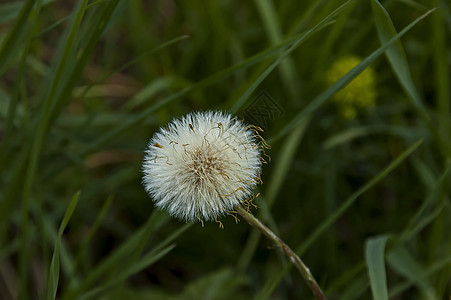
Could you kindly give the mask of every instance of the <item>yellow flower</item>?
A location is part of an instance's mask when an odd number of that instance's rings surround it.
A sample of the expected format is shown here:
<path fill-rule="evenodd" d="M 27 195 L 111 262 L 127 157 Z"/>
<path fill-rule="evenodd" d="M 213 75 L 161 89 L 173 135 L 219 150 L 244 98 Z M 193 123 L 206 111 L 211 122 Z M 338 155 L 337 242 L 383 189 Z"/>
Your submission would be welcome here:
<path fill-rule="evenodd" d="M 334 100 L 339 109 L 342 116 L 346 119 L 354 119 L 357 115 L 359 109 L 371 108 L 374 107 L 376 95 L 375 88 L 375 74 L 373 69 L 369 66 L 367 68 L 345 87 L 334 95 Z M 360 63 L 361 59 L 355 56 L 347 56 L 339 59 L 331 66 L 326 75 L 327 84 L 333 84 L 358 64 Z"/>

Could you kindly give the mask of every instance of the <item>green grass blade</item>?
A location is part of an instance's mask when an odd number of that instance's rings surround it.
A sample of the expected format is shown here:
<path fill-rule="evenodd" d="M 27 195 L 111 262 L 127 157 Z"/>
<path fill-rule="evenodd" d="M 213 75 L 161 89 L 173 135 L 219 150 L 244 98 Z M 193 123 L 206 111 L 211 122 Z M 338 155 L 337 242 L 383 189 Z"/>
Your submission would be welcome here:
<path fill-rule="evenodd" d="M 319 0 L 309 2 L 258 0 L 242 3 L 238 10 L 235 2 L 207 2 L 193 6 L 184 2 L 163 1 L 155 6 L 142 1 L 98 0 L 76 0 L 72 1 L 36 0 L 22 24 L 15 23 L 29 0 L 0 1 L 0 69 L 0 183 L 0 299 L 173 299 L 233 299 L 312 298 L 308 290 L 295 283 L 302 280 L 282 255 L 267 246 L 259 231 L 235 225 L 233 216 L 224 216 L 225 231 L 220 231 L 213 222 L 187 229 L 170 243 L 165 239 L 184 225 L 153 207 L 140 182 L 144 144 L 160 125 L 177 116 L 196 110 L 232 110 L 241 118 L 261 117 L 265 140 L 272 145 L 270 163 L 262 166 L 262 185 L 255 185 L 254 194 L 261 193 L 254 201 L 258 217 L 299 251 L 329 299 L 372 299 L 372 286 L 379 294 L 374 298 L 448 298 L 450 286 L 451 224 L 450 182 L 451 178 L 451 130 L 449 94 L 448 37 L 451 32 L 450 4 L 445 0 L 406 0 L 336 1 Z M 376 70 L 377 105 L 372 109 L 355 101 L 356 115 L 352 120 L 343 114 L 348 103 L 333 96 L 347 92 L 370 67 Z M 325 76 L 332 61 L 356 55 L 363 64 L 328 83 Z M 257 90 L 264 89 L 284 112 L 278 114 L 266 99 L 251 99 Z M 70 201 L 79 189 L 88 201 L 80 199 L 70 219 L 65 219 Z M 399 156 L 422 138 L 424 142 L 405 158 Z M 391 254 L 392 240 L 404 246 L 403 252 Z M 398 66 L 391 65 L 387 53 L 394 48 Z M 438 9 L 420 21 L 414 20 L 434 6 Z M 410 96 L 415 93 L 423 109 L 422 113 Z M 345 6 L 333 18 L 327 19 L 343 2 Z M 388 241 L 379 240 L 383 233 L 391 234 Z M 410 86 L 403 89 L 399 73 Z M 397 260 L 394 266 L 387 261 L 390 254 Z M 378 28 L 387 38 L 378 38 Z M 218 268 L 218 258 L 226 264 Z M 19 34 L 11 38 L 14 27 Z"/>
<path fill-rule="evenodd" d="M 346 212 L 359 197 L 370 189 L 388 175 L 395 169 L 413 153 L 423 142 L 423 140 L 419 140 L 402 153 L 395 159 L 383 170 L 370 180 L 370 181 L 360 188 L 349 197 L 346 200 L 335 212 L 324 221 L 317 228 L 307 239 L 299 248 L 298 246 L 296 253 L 301 256 L 328 228 L 335 223 L 336 220 Z"/>
<path fill-rule="evenodd" d="M 441 148 L 442 152 L 447 153 L 451 150 L 446 132 L 442 135 L 432 122 L 430 117 L 419 93 L 415 87 L 404 50 L 400 41 L 398 40 L 387 49 L 385 53 L 392 69 L 396 76 L 400 84 L 403 88 L 420 116 L 424 119 L 430 130 L 439 143 Z M 388 13 L 378 0 L 372 0 L 371 5 L 372 3 L 373 12 L 379 37 L 382 43 L 384 44 L 398 34 L 392 22 Z M 443 79 L 447 80 L 446 77 L 446 73 L 442 73 L 438 77 L 441 96 L 440 97 L 439 104 L 446 112 L 440 112 L 442 117 L 444 113 L 447 115 L 446 120 L 441 124 L 447 127 L 449 106 L 449 99 L 446 99 L 446 104 L 444 104 L 443 96 L 447 96 L 443 93 L 448 87 L 444 89 L 441 87 L 443 83 Z M 441 47 L 441 45 L 435 45 L 434 48 Z"/>
<path fill-rule="evenodd" d="M 276 199 L 276 197 L 280 190 L 286 176 L 292 165 L 295 154 L 308 126 L 309 121 L 307 119 L 302 125 L 296 129 L 289 135 L 284 143 L 280 148 L 281 150 L 280 155 L 280 159 L 274 162 L 275 166 L 264 194 L 264 202 L 261 206 L 262 210 L 258 214 L 263 216 L 262 219 L 269 224 L 268 219 L 270 210 Z M 238 261 L 237 268 L 238 272 L 244 272 L 252 256 L 255 252 L 261 235 L 260 230 L 252 229 L 251 234 L 248 239 L 247 243 Z M 274 226 L 270 226 L 271 229 L 275 229 Z"/>
<path fill-rule="evenodd" d="M 23 121 L 27 119 L 23 117 L 24 112 L 24 108 L 19 101 L 23 101 L 28 98 L 26 87 L 26 75 L 29 71 L 27 63 L 27 56 L 28 58 L 32 47 L 32 30 L 27 30 L 26 28 L 20 30 L 22 37 L 15 37 L 21 39 L 14 42 L 9 40 L 10 36 L 7 36 L 4 42 L 13 44 L 0 46 L 0 57 L 2 51 L 11 51 L 5 49 L 8 47 L 19 47 L 13 43 L 22 43 L 24 44 L 20 51 L 15 51 L 20 54 L 20 58 L 15 57 L 18 62 L 18 70 L 16 71 L 15 80 L 11 94 L 6 96 L 8 105 L 6 120 L 6 123 L 3 129 L 4 135 L 0 144 L 0 170 L 5 169 L 5 160 L 9 160 L 8 148 L 13 144 L 11 141 L 13 139 L 12 134 L 14 125 L 19 127 L 20 125 L 24 126 Z M 27 28 L 33 28 L 38 26 L 40 9 L 43 1 L 37 1 L 27 18 Z M 25 9 L 28 3 L 25 3 L 22 8 Z M 11 32 L 14 32 L 16 24 L 15 24 Z M 20 120 L 18 116 L 22 117 Z M 15 34 L 19 34 L 17 31 Z M 2 95 L 2 99 L 5 95 Z"/>
<path fill-rule="evenodd" d="M 48 278 L 47 291 L 47 300 L 55 299 L 58 286 L 59 277 L 60 263 L 60 245 L 58 241 L 55 245 L 54 249 L 54 253 L 52 257 Z"/>
<path fill-rule="evenodd" d="M 274 5 L 271 0 L 255 0 L 254 2 L 262 19 L 264 27 L 270 40 L 272 45 L 276 45 L 281 42 L 283 36 L 280 22 L 278 19 Z M 298 98 L 299 94 L 298 90 L 299 84 L 295 84 L 299 79 L 296 73 L 296 69 L 294 67 L 295 63 L 291 57 L 287 57 L 287 58 L 280 62 L 280 69 L 284 84 L 289 90 L 293 100 Z"/>
<path fill-rule="evenodd" d="M 26 4 L 24 1 L 16 1 L 18 2 L 14 2 L 4 3 L 0 4 L 0 24 L 4 23 L 8 21 L 16 19 L 19 15 Z M 56 0 L 42 0 L 42 5 L 45 5 L 53 2 Z"/>
<path fill-rule="evenodd" d="M 336 5 L 337 4 L 326 0 L 320 0 L 318 1 L 312 1 L 306 10 L 301 12 L 300 16 L 290 27 L 288 31 L 289 34 L 293 34 L 292 33 L 301 31 L 308 26 L 309 22 L 313 19 L 315 15 L 319 10 L 324 8 L 325 6 L 330 5 L 331 7 L 326 11 L 331 11 L 332 9 L 332 5 Z"/>
<path fill-rule="evenodd" d="M 190 38 L 186 34 L 168 41 L 142 54 L 126 63 L 117 69 L 111 72 L 103 77 L 95 83 L 91 84 L 83 90 L 80 97 L 83 98 L 87 95 L 90 89 L 97 83 L 104 82 L 108 78 L 114 74 L 122 71 L 136 64 L 152 54 L 185 39 Z M 128 101 L 124 106 L 124 111 L 129 111 L 135 104 L 139 104 L 145 98 L 150 97 L 152 93 L 148 91 L 149 87 L 156 85 L 160 88 L 160 86 L 170 79 L 159 79 L 153 81 L 148 85 L 137 95 Z"/>
<path fill-rule="evenodd" d="M 274 203 L 279 192 L 281 188 L 285 178 L 292 165 L 293 160 L 300 143 L 308 127 L 310 119 L 305 119 L 304 122 L 289 135 L 283 145 L 280 146 L 280 159 L 274 162 L 274 170 L 271 175 L 269 182 L 265 191 L 265 200 L 269 208 L 270 209 Z"/>
<path fill-rule="evenodd" d="M 362 261 L 354 265 L 354 266 L 347 270 L 340 276 L 334 279 L 327 288 L 328 289 L 324 292 L 328 295 L 336 293 L 334 292 L 339 292 L 343 290 L 345 287 L 349 285 L 349 282 L 351 282 L 357 278 L 363 277 L 365 277 L 361 275 L 366 271 L 366 265 L 364 261 L 362 259 Z"/>
<path fill-rule="evenodd" d="M 398 39 L 391 46 L 386 49 L 385 53 L 390 64 L 395 74 L 401 85 L 405 90 L 414 105 L 424 118 L 429 120 L 429 116 L 422 102 L 421 97 L 414 84 L 412 78 L 405 53 L 401 43 Z M 397 35 L 397 32 L 387 12 L 378 0 L 372 0 L 371 3 L 379 38 L 382 44 L 388 43 L 391 39 Z"/>
<path fill-rule="evenodd" d="M 37 226 L 39 231 L 43 237 L 43 251 L 46 258 L 50 256 L 50 252 L 52 251 L 59 234 L 59 227 L 55 228 L 55 223 L 52 219 L 54 218 L 47 212 L 43 211 L 42 207 L 36 207 L 40 204 L 36 201 L 31 201 L 31 210 L 33 215 L 38 215 L 39 217 Z M 69 248 L 62 242 L 59 246 L 58 256 L 59 254 L 59 273 L 62 274 L 67 278 L 68 275 L 74 273 L 74 260 L 72 256 Z M 45 263 L 49 264 L 48 259 Z M 32 237 L 34 236 L 30 234 Z"/>
<path fill-rule="evenodd" d="M 282 32 L 281 26 L 277 16 L 275 8 L 271 0 L 255 0 L 254 3 L 259 13 L 266 31 L 269 38 L 273 44 L 278 44 L 281 42 Z"/>
<path fill-rule="evenodd" d="M 364 138 L 376 134 L 384 134 L 391 135 L 404 138 L 407 141 L 414 140 L 420 138 L 420 137 L 416 132 L 412 132 L 411 128 L 398 126 L 374 125 L 366 126 L 352 127 L 341 132 L 335 134 L 326 139 L 323 144 L 323 147 L 326 151 L 334 148 L 351 142 L 359 138 Z"/>
<path fill-rule="evenodd" d="M 56 118 L 63 105 L 67 102 L 67 95 L 79 77 L 82 69 L 94 47 L 110 16 L 118 1 L 111 1 L 106 4 L 103 11 L 96 20 L 97 22 L 89 31 L 89 37 L 85 40 L 87 44 L 82 44 L 77 55 L 75 50 L 77 41 L 77 37 L 82 26 L 82 21 L 89 1 L 85 0 L 80 3 L 78 10 L 63 42 L 63 47 L 53 75 L 50 80 L 48 92 L 44 94 L 43 108 L 37 120 L 37 126 L 29 157 L 28 167 L 23 190 L 22 213 L 22 236 L 23 244 L 21 254 L 21 291 L 24 295 L 20 298 L 27 298 L 26 293 L 27 278 L 25 269 L 28 264 L 28 254 L 25 246 L 28 242 L 28 236 L 27 232 L 28 222 L 28 200 L 36 171 L 40 154 L 41 148 L 47 132 L 52 123 Z"/>
<path fill-rule="evenodd" d="M 29 23 L 28 21 L 32 13 L 32 9 L 36 2 L 36 0 L 28 0 L 22 7 L 20 11 L 19 15 L 11 30 L 9 31 L 7 36 L 3 42 L 0 46 L 0 76 L 2 75 L 10 62 L 14 54 L 17 54 L 17 49 L 24 33 Z"/>
<path fill-rule="evenodd" d="M 23 182 L 22 181 L 23 175 L 26 170 L 27 159 L 28 149 L 24 148 L 18 153 L 17 152 L 15 159 L 12 160 L 12 170 L 8 178 L 11 183 L 5 186 L 1 192 L 2 200 L 0 212 L 0 244 L 4 244 L 5 237 L 7 229 L 8 222 L 10 221 L 11 211 L 13 211 L 17 194 L 23 186 Z"/>
<path fill-rule="evenodd" d="M 130 112 L 137 107 L 146 103 L 146 102 L 154 97 L 157 97 L 159 93 L 169 89 L 173 83 L 174 83 L 175 79 L 170 77 L 169 78 L 163 77 L 165 78 L 159 78 L 151 82 L 145 86 L 135 95 L 131 99 L 125 103 L 123 107 L 122 107 L 124 112 Z"/>
<path fill-rule="evenodd" d="M 435 186 L 436 182 L 436 177 L 435 173 L 424 159 L 416 158 L 415 157 L 412 161 L 414 169 L 418 176 L 422 184 L 423 184 L 429 189 Z"/>
<path fill-rule="evenodd" d="M 47 285 L 47 293 L 46 300 L 52 300 L 56 299 L 56 295 L 58 287 L 60 267 L 60 252 L 61 242 L 62 236 L 67 225 L 74 211 L 79 199 L 80 193 L 81 192 L 77 192 L 74 196 L 70 202 L 60 226 L 56 240 L 53 255 L 51 261 Z"/>
<path fill-rule="evenodd" d="M 421 265 L 417 261 L 407 250 L 403 245 L 397 245 L 391 249 L 387 255 L 387 260 L 391 268 L 395 271 L 400 275 L 408 279 L 412 283 L 416 285 L 422 293 L 425 299 L 436 299 L 435 292 L 429 280 L 425 275 L 425 271 Z"/>
<path fill-rule="evenodd" d="M 26 58 L 29 53 L 30 47 L 29 41 L 24 48 L 20 59 L 19 68 L 13 90 L 12 95 L 6 95 L 2 92 L 0 97 L 0 101 L 6 101 L 1 104 L 8 106 L 5 118 L 6 120 L 3 130 L 4 134 L 2 138 L 2 143 L 0 143 L 0 170 L 5 169 L 5 165 L 10 161 L 10 154 L 8 150 L 12 148 L 14 135 L 12 133 L 15 126 L 19 127 L 20 125 L 25 126 L 22 122 L 24 117 L 24 107 L 19 102 L 27 97 L 24 87 L 24 79 L 27 71 Z"/>
<path fill-rule="evenodd" d="M 434 221 L 443 211 L 446 205 L 442 204 L 441 204 L 431 212 L 423 216 L 410 228 L 404 232 L 401 238 L 404 242 L 404 240 L 408 240 L 415 237 L 421 231 Z"/>
<path fill-rule="evenodd" d="M 88 245 L 94 236 L 94 235 L 100 226 L 106 214 L 112 203 L 114 197 L 110 195 L 102 206 L 87 236 L 86 237 L 85 242 L 84 240 L 82 244 L 86 246 L 81 248 L 86 249 Z"/>
<path fill-rule="evenodd" d="M 436 259 L 434 263 L 433 263 L 425 269 L 423 274 L 422 275 L 426 278 L 428 278 L 435 273 L 436 273 L 443 269 L 448 268 L 448 270 L 451 265 L 451 255 L 449 254 L 446 256 L 440 257 Z M 390 288 L 389 294 L 389 298 L 393 298 L 414 285 L 414 282 L 410 281 L 408 281 L 397 285 L 391 289 Z M 448 248 L 448 250 L 446 253 L 451 253 Z"/>
<path fill-rule="evenodd" d="M 112 287 L 124 281 L 131 276 L 143 270 L 151 265 L 163 257 L 173 249 L 174 249 L 176 245 L 171 243 L 189 228 L 190 228 L 192 224 L 185 224 L 156 246 L 150 251 L 135 262 L 133 264 L 129 264 L 123 269 L 119 272 L 105 281 L 99 286 L 88 292 L 80 297 L 80 299 L 88 299 L 93 297 L 97 297 L 103 292 L 108 291 Z"/>
<path fill-rule="evenodd" d="M 320 82 L 324 81 L 324 74 L 330 61 L 329 57 L 332 57 L 334 54 L 334 47 L 339 44 L 337 42 L 345 31 L 345 27 L 348 22 L 350 17 L 356 6 L 360 2 L 356 1 L 352 1 L 347 9 L 341 14 L 337 18 L 331 29 L 328 34 L 327 37 L 321 45 L 320 49 L 318 49 L 318 57 L 323 57 L 324 59 L 319 60 L 317 65 L 314 71 L 314 77 L 316 81 Z M 358 29 L 362 31 L 362 28 Z M 328 4 L 330 5 L 330 1 Z"/>
<path fill-rule="evenodd" d="M 19 14 L 22 7 L 23 7 L 23 3 L 17 2 L 12 2 L 8 3 L 4 3 L 0 5 L 0 24 L 7 22 L 7 21 L 15 19 Z"/>
<path fill-rule="evenodd" d="M 444 14 L 445 23 L 447 24 L 448 30 L 449 31 L 451 32 L 451 8 L 449 4 L 446 0 L 439 0 L 439 3 L 442 10 L 443 16 Z"/>
<path fill-rule="evenodd" d="M 47 129 L 50 114 L 54 99 L 54 93 L 56 90 L 59 83 L 62 69 L 64 62 L 64 57 L 71 51 L 77 30 L 80 25 L 87 2 L 87 0 L 84 0 L 75 19 L 70 31 L 63 54 L 63 57 L 59 63 L 51 86 L 50 92 L 43 105 L 43 109 L 41 113 L 35 135 L 31 147 L 25 181 L 23 188 L 21 219 L 22 237 L 22 242 L 20 259 L 21 263 L 21 287 L 20 292 L 22 293 L 19 297 L 21 300 L 27 298 L 27 284 L 28 250 L 28 213 L 29 207 L 28 203 L 30 195 L 32 183 L 33 183 L 38 163 L 38 160 Z"/>
<path fill-rule="evenodd" d="M 35 37 L 32 38 L 36 39 L 40 37 L 46 33 L 50 31 L 59 25 L 68 20 L 69 20 L 74 17 L 74 16 L 77 12 L 75 10 L 75 12 L 68 15 L 60 19 L 42 30 L 37 34 L 33 36 Z M 88 6 L 87 4 L 86 11 L 98 5 L 105 1 L 103 0 L 98 0 L 100 1 L 91 2 Z M 43 3 L 44 4 L 45 4 L 49 2 L 53 2 L 55 0 L 44 0 Z"/>
<path fill-rule="evenodd" d="M 445 17 L 447 12 L 449 18 L 449 10 L 443 5 L 441 5 L 440 0 L 432 0 L 432 4 L 440 8 L 437 13 L 432 17 L 432 30 L 433 42 L 430 44 L 433 49 L 433 56 L 435 72 L 437 95 L 437 112 L 440 118 L 441 127 L 444 132 L 449 132 L 450 125 L 449 118 L 451 97 L 450 78 L 451 77 L 450 72 L 449 64 L 444 63 L 447 59 L 447 53 L 449 53 L 449 42 L 447 46 L 447 40 L 450 36 L 446 34 Z"/>
<path fill-rule="evenodd" d="M 129 118 L 118 126 L 107 133 L 105 135 L 98 138 L 87 147 L 83 152 L 84 156 L 89 153 L 108 142 L 121 133 L 135 126 L 163 107 L 174 101 L 182 98 L 192 92 L 216 83 L 226 78 L 243 69 L 247 68 L 275 55 L 279 54 L 283 49 L 297 41 L 303 34 L 290 38 L 278 45 L 262 51 L 254 55 L 235 65 L 220 71 L 200 81 L 158 101 L 156 104 L 152 105 L 137 115 Z"/>
<path fill-rule="evenodd" d="M 388 294 L 387 281 L 385 267 L 385 250 L 387 241 L 389 236 L 385 235 L 369 239 L 366 243 L 365 248 L 365 257 L 367 265 L 369 278 L 373 297 L 374 300 L 388 300 Z"/>
<path fill-rule="evenodd" d="M 239 275 L 240 274 L 244 273 L 252 258 L 256 250 L 261 237 L 261 233 L 258 229 L 254 228 L 252 228 L 250 233 L 247 238 L 246 243 L 243 247 L 239 258 L 236 267 L 236 271 Z"/>
<path fill-rule="evenodd" d="M 234 103 L 234 105 L 230 109 L 230 113 L 236 114 L 239 110 L 246 102 L 250 96 L 261 83 L 281 62 L 303 42 L 314 33 L 318 30 L 323 29 L 322 28 L 316 28 L 309 31 L 296 40 L 294 44 L 286 50 L 272 63 L 260 73 L 257 77 L 244 92 Z"/>
<path fill-rule="evenodd" d="M 83 240 L 81 248 L 75 260 L 76 267 L 74 268 L 72 273 L 76 272 L 78 266 L 80 266 L 82 261 L 85 257 L 89 249 L 89 245 L 102 222 L 107 212 L 110 207 L 113 200 L 113 196 L 109 196 L 105 202 L 102 206 L 89 232 L 84 240 Z M 76 278 L 75 274 L 71 274 L 70 278 L 73 279 L 73 284 L 78 284 L 78 282 L 75 282 Z"/>
<path fill-rule="evenodd" d="M 424 141 L 419 140 L 393 160 L 388 166 L 350 196 L 346 200 L 336 211 L 320 224 L 314 232 L 308 236 L 304 242 L 296 248 L 295 252 L 301 257 L 319 237 L 327 231 L 337 220 L 340 217 L 346 212 L 359 197 L 370 189 L 388 175 L 410 156 L 422 143 Z M 263 299 L 267 299 L 283 277 L 290 269 L 292 265 L 289 265 L 277 273 L 267 282 L 259 295 Z"/>
<path fill-rule="evenodd" d="M 327 26 L 332 20 L 336 16 L 342 11 L 343 11 L 350 2 L 350 0 L 335 10 L 330 14 L 296 40 L 288 49 L 281 53 L 279 57 L 260 74 L 252 83 L 234 104 L 230 110 L 232 113 L 236 113 L 246 102 L 249 97 L 260 84 L 281 62 L 302 43 L 305 41 L 315 33 L 320 30 Z"/>
<path fill-rule="evenodd" d="M 49 123 L 51 124 L 56 120 L 62 109 L 67 103 L 73 88 L 78 81 L 87 62 L 99 41 L 100 37 L 108 23 L 117 5 L 119 0 L 111 0 L 98 7 L 98 10 L 89 12 L 91 17 L 93 17 L 90 22 L 83 23 L 80 29 L 80 35 L 76 38 L 80 40 L 78 52 L 76 53 L 69 50 L 66 54 L 66 46 L 65 46 L 62 58 L 64 62 L 63 68 L 60 70 L 66 79 L 60 83 L 61 87 L 55 91 L 53 104 L 51 114 L 49 118 Z M 87 5 L 83 10 L 87 11 L 88 7 Z M 55 83 L 51 84 L 53 88 Z"/>
<path fill-rule="evenodd" d="M 124 281 L 131 276 L 140 271 L 151 265 L 163 257 L 173 249 L 175 248 L 175 244 L 173 244 L 156 253 L 152 251 L 145 256 L 140 262 L 139 267 L 135 267 L 134 269 L 122 271 L 119 276 L 115 277 L 114 280 L 110 280 L 104 283 L 100 286 L 93 289 L 82 295 L 78 299 L 82 300 L 89 299 L 97 299 L 102 293 L 110 291 L 114 291 L 113 287 L 120 283 Z"/>
<path fill-rule="evenodd" d="M 444 170 L 429 192 L 429 194 L 418 210 L 412 217 L 405 229 L 401 235 L 400 239 L 404 241 L 409 239 L 414 236 L 420 231 L 424 228 L 440 214 L 444 208 L 446 204 L 437 205 L 436 209 L 432 212 L 430 214 L 426 215 L 427 210 L 435 204 L 439 198 L 444 197 L 444 193 L 446 192 L 446 188 L 449 181 L 449 177 L 451 169 L 451 162 L 448 162 Z"/>
<path fill-rule="evenodd" d="M 344 300 L 351 300 L 364 299 L 363 295 L 364 295 L 368 287 L 368 282 L 365 276 L 361 276 L 354 279 L 341 291 L 340 292 L 340 297 L 337 299 Z"/>
<path fill-rule="evenodd" d="M 137 249 L 141 249 L 148 241 L 149 235 L 163 225 L 169 220 L 169 216 L 163 212 L 155 209 L 144 225 L 112 252 L 102 261 L 90 271 L 88 275 L 81 281 L 79 285 L 74 288 L 74 290 L 68 292 L 63 299 L 77 299 L 78 296 L 90 289 L 93 284 L 98 280 L 102 278 L 107 278 L 114 270 L 128 262 L 128 258 L 134 255 Z"/>
<path fill-rule="evenodd" d="M 423 14 L 408 25 L 400 32 L 393 37 L 372 53 L 344 76 L 315 98 L 300 112 L 272 138 L 268 140 L 269 144 L 279 139 L 295 128 L 306 117 L 314 112 L 336 93 L 348 84 L 387 49 L 394 43 L 397 41 L 406 33 L 419 22 L 425 18 L 436 9 L 432 9 Z"/>
<path fill-rule="evenodd" d="M 142 270 L 146 267 L 157 260 L 154 258 L 160 254 L 157 253 L 162 253 L 168 249 L 168 247 L 172 249 L 176 245 L 171 245 L 175 240 L 177 238 L 181 235 L 193 225 L 192 223 L 188 223 L 183 225 L 172 233 L 166 238 L 162 241 L 149 252 L 129 267 L 129 274 L 128 276 Z"/>

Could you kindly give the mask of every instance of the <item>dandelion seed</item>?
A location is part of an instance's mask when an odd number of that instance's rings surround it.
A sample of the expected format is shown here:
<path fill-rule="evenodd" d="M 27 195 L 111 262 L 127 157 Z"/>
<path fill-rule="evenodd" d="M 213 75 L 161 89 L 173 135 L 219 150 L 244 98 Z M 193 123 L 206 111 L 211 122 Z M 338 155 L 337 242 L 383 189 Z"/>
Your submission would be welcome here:
<path fill-rule="evenodd" d="M 145 189 L 152 198 L 157 207 L 168 211 L 171 215 L 188 222 L 201 220 L 214 220 L 218 222 L 217 218 L 230 212 L 250 198 L 253 189 L 260 180 L 261 161 L 258 133 L 230 115 L 219 112 L 208 111 L 191 113 L 184 117 L 174 120 L 165 128 L 161 128 L 152 138 L 146 151 L 143 166 L 143 182 Z"/>

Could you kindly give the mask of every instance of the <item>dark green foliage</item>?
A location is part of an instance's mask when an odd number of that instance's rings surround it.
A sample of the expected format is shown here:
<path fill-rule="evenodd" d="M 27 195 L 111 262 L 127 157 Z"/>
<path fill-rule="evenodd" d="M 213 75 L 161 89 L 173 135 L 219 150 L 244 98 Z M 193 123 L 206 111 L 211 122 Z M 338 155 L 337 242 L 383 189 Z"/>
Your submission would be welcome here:
<path fill-rule="evenodd" d="M 264 166 L 254 213 L 297 252 L 313 273 L 329 299 L 390 299 L 448 299 L 451 293 L 451 207 L 450 202 L 451 134 L 450 109 L 451 5 L 441 0 L 401 1 L 268 1 L 157 1 L 81 0 L 77 1 L 25 0 L 0 2 L 0 299 L 281 299 L 308 299 L 312 296 L 306 284 L 290 264 L 260 233 L 231 217 L 223 218 L 224 231 L 214 223 L 183 224 L 155 208 L 141 185 L 141 163 L 145 146 L 154 132 L 170 120 L 194 110 L 221 109 L 264 127 L 263 137 L 271 144 L 271 162 Z M 376 75 L 376 105 L 348 121 L 341 117 L 333 98 L 366 68 L 373 68 Z M 351 55 L 360 57 L 361 63 L 330 86 L 325 79 L 328 69 L 338 58 Z"/>

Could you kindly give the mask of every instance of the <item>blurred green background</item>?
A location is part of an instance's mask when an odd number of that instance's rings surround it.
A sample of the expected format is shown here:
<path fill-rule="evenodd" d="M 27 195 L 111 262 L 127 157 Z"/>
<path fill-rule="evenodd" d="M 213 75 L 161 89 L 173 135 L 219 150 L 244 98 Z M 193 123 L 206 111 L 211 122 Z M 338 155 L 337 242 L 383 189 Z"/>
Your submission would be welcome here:
<path fill-rule="evenodd" d="M 258 187 L 254 213 L 288 243 L 309 267 L 329 299 L 449 299 L 451 292 L 451 225 L 450 186 L 451 126 L 450 122 L 451 4 L 446 0 L 350 1 L 169 1 L 108 0 L 90 1 L 1 1 L 0 10 L 0 299 L 307 299 L 314 298 L 302 278 L 273 245 L 243 221 L 237 223 L 230 215 L 221 220 L 226 229 L 220 229 L 217 223 L 184 224 L 155 209 L 141 184 L 141 164 L 144 150 L 152 134 L 169 121 L 195 110 L 225 110 L 264 128 L 263 136 L 271 145 L 271 162 L 263 167 L 263 184 Z"/>

